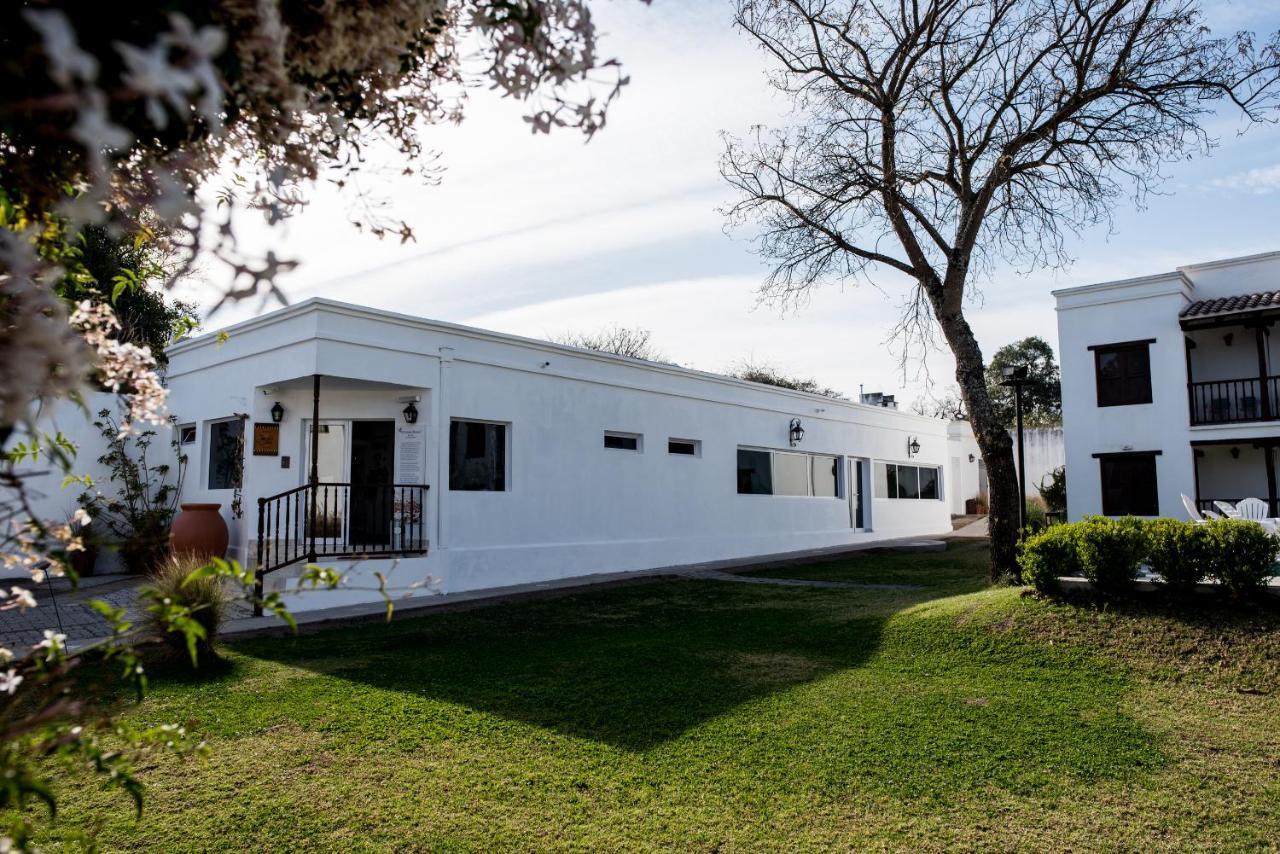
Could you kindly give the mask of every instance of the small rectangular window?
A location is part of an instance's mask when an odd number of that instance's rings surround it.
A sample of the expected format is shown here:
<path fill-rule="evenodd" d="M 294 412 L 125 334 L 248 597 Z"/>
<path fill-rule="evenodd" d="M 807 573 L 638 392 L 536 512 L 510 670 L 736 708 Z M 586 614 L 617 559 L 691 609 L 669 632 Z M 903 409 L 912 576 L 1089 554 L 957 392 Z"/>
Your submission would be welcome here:
<path fill-rule="evenodd" d="M 449 489 L 455 491 L 506 491 L 507 450 L 507 426 L 503 424 L 474 421 L 453 420 L 450 424 Z"/>
<path fill-rule="evenodd" d="M 1094 347 L 1097 401 L 1099 407 L 1145 404 L 1152 403 L 1150 367 L 1149 341 Z"/>
<path fill-rule="evenodd" d="M 207 481 L 208 489 L 213 490 L 233 489 L 240 486 L 243 457 L 243 421 L 238 418 L 210 423 L 208 431 L 208 474 Z"/>
<path fill-rule="evenodd" d="M 180 445 L 190 445 L 196 442 L 197 436 L 196 425 L 192 424 L 185 424 L 178 427 Z"/>
<path fill-rule="evenodd" d="M 1141 452 L 1099 456 L 1103 516 L 1159 516 L 1156 452 Z"/>
<path fill-rule="evenodd" d="M 700 442 L 696 440 L 691 440 L 675 439 L 673 438 L 668 440 L 668 453 L 673 455 L 694 456 L 700 456 Z"/>
<path fill-rule="evenodd" d="M 641 436 L 637 434 L 614 432 L 605 432 L 603 442 L 605 448 L 632 451 L 641 451 Z"/>

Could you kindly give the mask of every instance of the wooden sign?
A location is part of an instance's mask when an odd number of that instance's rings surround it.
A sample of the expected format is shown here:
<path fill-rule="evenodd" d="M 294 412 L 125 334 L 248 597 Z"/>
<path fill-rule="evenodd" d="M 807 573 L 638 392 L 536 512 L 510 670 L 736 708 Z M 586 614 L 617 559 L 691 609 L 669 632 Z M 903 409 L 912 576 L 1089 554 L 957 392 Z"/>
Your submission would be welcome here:
<path fill-rule="evenodd" d="M 255 423 L 253 431 L 253 456 L 277 456 L 279 452 L 279 425 L 275 423 Z"/>

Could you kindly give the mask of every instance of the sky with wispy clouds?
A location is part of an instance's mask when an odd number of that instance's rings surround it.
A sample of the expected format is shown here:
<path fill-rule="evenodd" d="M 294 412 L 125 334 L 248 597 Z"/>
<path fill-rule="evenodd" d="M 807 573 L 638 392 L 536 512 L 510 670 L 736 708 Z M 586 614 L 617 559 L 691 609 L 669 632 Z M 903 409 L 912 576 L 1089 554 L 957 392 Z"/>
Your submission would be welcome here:
<path fill-rule="evenodd" d="M 279 280 L 293 300 L 321 296 L 533 337 L 594 330 L 611 324 L 646 327 L 668 359 L 700 369 L 723 370 L 749 358 L 857 395 L 860 385 L 911 400 L 924 392 L 927 380 L 915 367 L 905 373 L 889 336 L 905 294 L 901 281 L 884 273 L 878 287 L 834 285 L 817 291 L 806 306 L 786 311 L 757 301 L 756 292 L 768 269 L 754 254 L 749 230 L 726 234 L 719 208 L 733 200 L 718 171 L 722 131 L 743 134 L 754 124 L 779 123 L 789 106 L 765 85 L 766 60 L 744 35 L 731 28 L 728 0 L 612 0 L 595 4 L 603 53 L 621 58 L 632 82 L 611 108 L 607 127 L 588 143 L 571 131 L 536 137 L 528 132 L 519 106 L 483 90 L 472 93 L 463 125 L 429 129 L 426 143 L 439 151 L 444 172 L 437 187 L 400 176 L 393 160 L 363 179 L 366 189 L 387 197 L 393 212 L 413 225 L 417 241 L 403 245 L 356 232 L 348 222 L 349 203 L 331 187 L 320 186 L 306 211 L 281 228 L 240 227 L 247 247 L 269 248 L 302 264 Z M 1126 204 L 1118 208 L 1113 230 L 1095 229 L 1071 243 L 1071 269 L 1022 275 L 1001 270 L 980 288 L 967 311 L 986 352 L 1031 333 L 1057 341 L 1052 288 L 1165 271 L 1183 264 L 1280 249 L 1280 127 L 1257 127 L 1240 137 L 1236 118 L 1225 118 L 1210 128 L 1221 144 L 1211 157 L 1179 164 L 1143 211 Z M 1218 0 L 1208 10 L 1214 30 L 1280 30 L 1280 0 Z M 209 330 L 264 310 L 255 301 L 223 310 L 205 322 Z M 950 381 L 953 363 L 943 351 L 928 356 L 929 374 L 942 386 Z M 222 272 L 212 267 L 200 299 L 210 305 Z"/>

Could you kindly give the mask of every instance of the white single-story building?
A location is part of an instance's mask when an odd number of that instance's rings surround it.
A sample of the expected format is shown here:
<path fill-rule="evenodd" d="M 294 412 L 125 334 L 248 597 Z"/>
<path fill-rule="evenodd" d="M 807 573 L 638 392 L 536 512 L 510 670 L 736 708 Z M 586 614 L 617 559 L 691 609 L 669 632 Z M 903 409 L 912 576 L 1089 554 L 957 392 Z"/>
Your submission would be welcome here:
<path fill-rule="evenodd" d="M 1272 517 L 1280 515 L 1280 489 L 1277 485 L 1276 453 L 1280 443 L 1280 377 L 1276 374 L 1280 348 L 1273 333 L 1280 318 L 1280 251 L 1185 266 L 1150 276 L 1056 290 L 1067 459 L 1068 512 L 1072 520 L 1088 514 L 1187 517 L 1182 495 L 1210 510 L 1214 502 L 1256 497 L 1270 503 Z"/>
<path fill-rule="evenodd" d="M 374 572 L 388 572 L 395 595 L 417 594 L 430 576 L 444 592 L 477 590 L 600 573 L 624 572 L 944 533 L 951 529 L 946 468 L 949 444 L 946 421 L 681 368 L 319 299 L 312 299 L 172 346 L 167 378 L 177 434 L 189 459 L 182 501 L 218 503 L 231 531 L 230 556 L 264 571 L 266 588 L 288 591 L 309 559 L 348 572 L 343 588 L 291 599 L 291 607 L 324 607 L 376 599 Z"/>

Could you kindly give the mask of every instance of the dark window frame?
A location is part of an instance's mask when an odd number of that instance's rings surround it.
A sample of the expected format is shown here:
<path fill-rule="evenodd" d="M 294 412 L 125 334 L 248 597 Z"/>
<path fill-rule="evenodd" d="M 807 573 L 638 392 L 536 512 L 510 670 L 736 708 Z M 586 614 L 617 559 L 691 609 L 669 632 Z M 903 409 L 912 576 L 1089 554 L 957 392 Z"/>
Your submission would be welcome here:
<path fill-rule="evenodd" d="M 460 492 L 506 492 L 510 490 L 510 423 L 467 418 L 451 418 L 449 426 L 449 490 Z M 488 447 L 490 432 L 497 434 L 492 444 L 492 461 L 486 472 L 475 461 L 483 462 L 489 459 Z M 482 447 L 477 447 L 476 439 L 481 439 Z"/>
<path fill-rule="evenodd" d="M 233 490 L 241 487 L 243 480 L 243 449 L 245 422 L 241 417 L 232 417 L 212 421 L 208 423 L 205 442 L 207 466 L 206 477 L 206 486 L 209 491 Z M 237 443 L 241 446 L 240 471 L 232 471 L 230 466 L 234 461 Z M 228 430 L 233 424 L 238 430 Z M 218 441 L 218 447 L 213 446 Z"/>
<path fill-rule="evenodd" d="M 1152 404 L 1153 398 L 1150 346 L 1156 339 L 1139 340 L 1099 345 L 1093 345 L 1088 348 L 1094 355 L 1096 401 L 1099 408 L 1105 407 Z M 1118 376 L 1104 376 L 1103 360 L 1114 356 L 1118 370 Z"/>
<path fill-rule="evenodd" d="M 617 450 L 640 454 L 643 450 L 643 434 L 620 431 L 605 431 L 603 435 L 603 448 L 611 450 Z"/>
<path fill-rule="evenodd" d="M 668 455 L 680 456 L 699 457 L 701 449 L 701 441 L 688 439 L 668 438 Z M 676 447 L 687 448 L 687 450 L 676 450 Z"/>
<path fill-rule="evenodd" d="M 1160 450 L 1111 453 L 1097 453 L 1092 456 L 1099 461 L 1099 481 L 1102 515 L 1113 517 L 1124 516 L 1155 517 L 1160 515 L 1159 500 L 1158 466 L 1156 458 L 1163 454 Z M 1121 490 L 1141 486 L 1142 492 L 1132 491 L 1126 495 Z"/>

